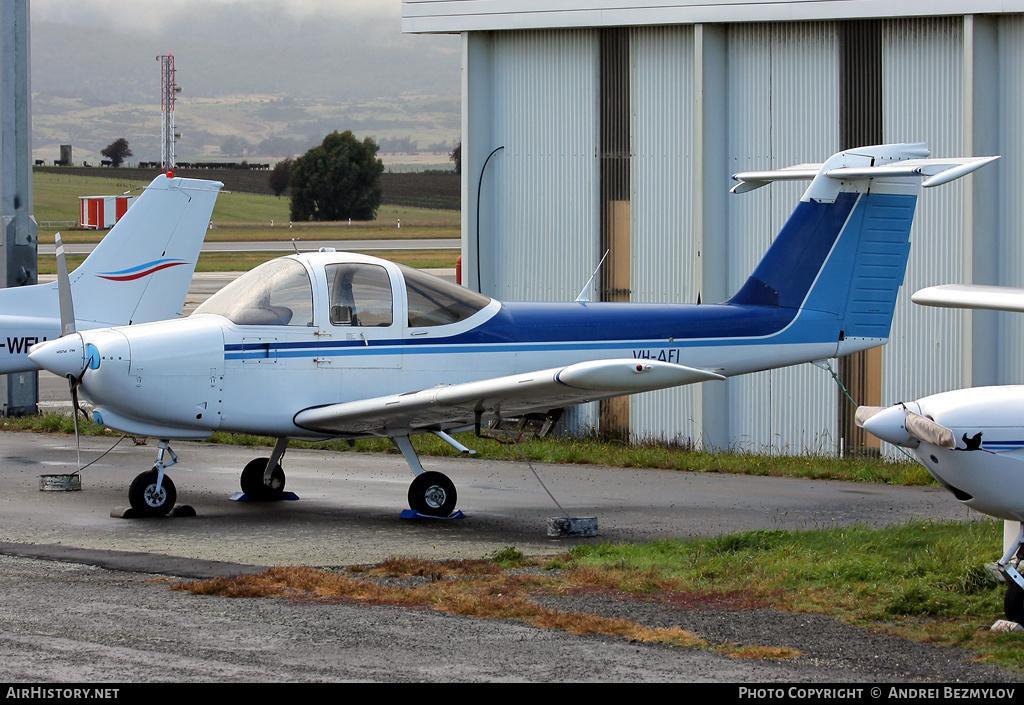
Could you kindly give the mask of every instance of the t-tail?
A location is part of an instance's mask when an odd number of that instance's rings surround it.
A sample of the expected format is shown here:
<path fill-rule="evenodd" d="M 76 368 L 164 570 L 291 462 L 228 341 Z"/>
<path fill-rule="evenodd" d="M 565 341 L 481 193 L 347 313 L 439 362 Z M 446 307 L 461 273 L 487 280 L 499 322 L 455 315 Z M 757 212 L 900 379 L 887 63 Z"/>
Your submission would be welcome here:
<path fill-rule="evenodd" d="M 806 164 L 775 170 L 735 174 L 734 194 L 749 191 L 774 181 L 812 179 L 798 205 L 753 273 L 727 304 L 793 310 L 789 331 L 799 338 L 836 340 L 838 356 L 884 344 L 889 336 L 898 290 L 904 279 L 909 253 L 909 237 L 920 187 L 931 187 L 952 181 L 987 164 L 999 157 L 932 159 L 925 144 L 897 144 L 856 148 L 838 153 L 822 164 Z"/>
<path fill-rule="evenodd" d="M 79 267 L 71 273 L 70 278 L 76 306 L 76 319 L 89 327 L 130 324 L 175 318 L 180 314 L 222 183 L 160 175 L 143 192 Z"/>

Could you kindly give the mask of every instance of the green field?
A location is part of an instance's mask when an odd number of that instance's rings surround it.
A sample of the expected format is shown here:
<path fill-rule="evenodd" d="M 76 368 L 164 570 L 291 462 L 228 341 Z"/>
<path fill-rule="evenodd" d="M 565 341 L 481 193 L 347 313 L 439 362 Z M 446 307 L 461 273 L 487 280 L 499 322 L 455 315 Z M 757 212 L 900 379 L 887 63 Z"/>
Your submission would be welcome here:
<path fill-rule="evenodd" d="M 269 195 L 223 192 L 218 198 L 207 237 L 207 241 L 267 241 L 296 240 L 299 250 L 303 240 L 318 240 L 460 238 L 460 212 L 455 210 L 430 209 L 391 204 L 381 206 L 376 221 L 345 223 L 289 223 L 289 199 Z M 148 182 L 84 175 L 75 175 L 37 170 L 34 176 L 34 209 L 41 241 L 52 242 L 54 233 L 60 232 L 67 243 L 99 242 L 105 231 L 77 229 L 79 201 L 81 196 L 118 195 L 127 192 L 139 193 Z M 244 271 L 279 254 L 277 253 L 246 253 L 242 254 L 208 254 L 201 257 L 196 271 Z M 375 252 L 375 254 L 416 267 L 453 267 L 459 252 L 455 250 Z M 39 270 L 43 275 L 55 272 L 55 263 L 40 260 Z M 74 267 L 81 259 L 71 257 L 68 262 Z"/>
<path fill-rule="evenodd" d="M 83 196 L 118 195 L 128 192 L 139 193 L 150 181 L 58 173 L 50 170 L 37 170 L 33 177 L 34 211 L 37 222 L 79 221 L 79 198 Z M 289 202 L 287 198 L 225 190 L 218 199 L 213 216 L 214 226 L 232 226 L 258 224 L 267 228 L 273 221 L 277 227 L 287 225 L 289 218 Z M 457 210 L 412 207 L 390 202 L 386 192 L 385 202 L 380 209 L 376 220 L 362 225 L 381 228 L 395 228 L 401 219 L 403 237 L 413 237 L 406 230 L 410 227 L 436 227 L 459 228 L 461 213 Z M 394 200 L 412 199 L 405 189 L 396 195 Z M 308 227 L 322 228 L 326 226 L 310 223 Z M 423 198 L 428 199 L 430 194 L 424 194 Z M 110 174 L 115 170 L 103 170 Z"/>

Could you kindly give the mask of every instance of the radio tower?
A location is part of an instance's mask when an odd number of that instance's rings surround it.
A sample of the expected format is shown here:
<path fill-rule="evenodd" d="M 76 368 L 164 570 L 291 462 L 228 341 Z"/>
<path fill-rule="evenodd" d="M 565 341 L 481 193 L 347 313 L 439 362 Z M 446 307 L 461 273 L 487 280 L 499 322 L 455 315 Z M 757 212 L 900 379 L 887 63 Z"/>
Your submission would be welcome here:
<path fill-rule="evenodd" d="M 176 139 L 180 136 L 175 132 L 174 117 L 174 109 L 176 94 L 181 92 L 181 88 L 175 84 L 175 75 L 174 58 L 172 54 L 168 54 L 155 57 L 161 64 L 161 99 L 162 119 L 161 148 L 161 167 L 165 170 L 174 169 L 176 160 L 175 153 L 175 147 Z"/>

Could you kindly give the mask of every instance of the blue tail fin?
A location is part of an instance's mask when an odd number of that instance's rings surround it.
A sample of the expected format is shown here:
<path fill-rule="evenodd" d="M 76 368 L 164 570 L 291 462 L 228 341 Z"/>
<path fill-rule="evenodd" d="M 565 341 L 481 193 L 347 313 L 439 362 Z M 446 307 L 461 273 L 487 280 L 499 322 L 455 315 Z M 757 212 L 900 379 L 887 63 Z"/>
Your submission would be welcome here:
<path fill-rule="evenodd" d="M 899 288 L 903 281 L 909 255 L 909 237 L 920 187 L 939 185 L 977 169 L 995 158 L 927 159 L 928 151 L 923 144 L 901 144 L 859 148 L 839 153 L 821 165 L 803 165 L 775 171 L 753 172 L 734 176 L 740 183 L 733 192 L 749 191 L 776 180 L 813 179 L 796 208 L 749 279 L 726 304 L 788 308 L 824 312 L 841 317 L 841 339 L 865 339 L 868 348 L 887 340 Z"/>

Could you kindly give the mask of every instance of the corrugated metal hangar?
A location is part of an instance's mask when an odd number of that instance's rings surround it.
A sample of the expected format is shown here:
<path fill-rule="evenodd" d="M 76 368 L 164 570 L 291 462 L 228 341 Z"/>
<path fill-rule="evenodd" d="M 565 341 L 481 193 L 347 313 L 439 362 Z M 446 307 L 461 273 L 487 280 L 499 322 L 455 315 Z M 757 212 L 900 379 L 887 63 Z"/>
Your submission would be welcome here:
<path fill-rule="evenodd" d="M 748 194 L 730 195 L 731 173 L 821 161 L 843 148 L 891 142 L 927 142 L 934 156 L 1003 155 L 997 163 L 957 183 L 921 194 L 912 239 L 911 259 L 888 346 L 832 364 L 858 404 L 887 404 L 959 387 L 1024 382 L 1024 319 L 1018 314 L 928 308 L 912 305 L 909 295 L 925 286 L 949 282 L 1024 286 L 1024 200 L 1017 193 L 1024 167 L 1024 1 L 882 0 L 775 0 L 771 2 L 651 0 L 638 8 L 623 0 L 403 0 L 403 32 L 461 33 L 463 57 L 463 257 L 467 285 L 504 300 L 572 300 L 588 280 L 606 250 L 611 254 L 599 273 L 601 300 L 709 302 L 726 300 L 745 281 L 798 200 L 805 183 L 778 183 Z M 636 397 L 578 411 L 574 423 L 638 440 L 655 439 L 760 452 L 829 454 L 873 447 L 853 424 L 851 405 L 827 369 L 805 365 Z"/>

